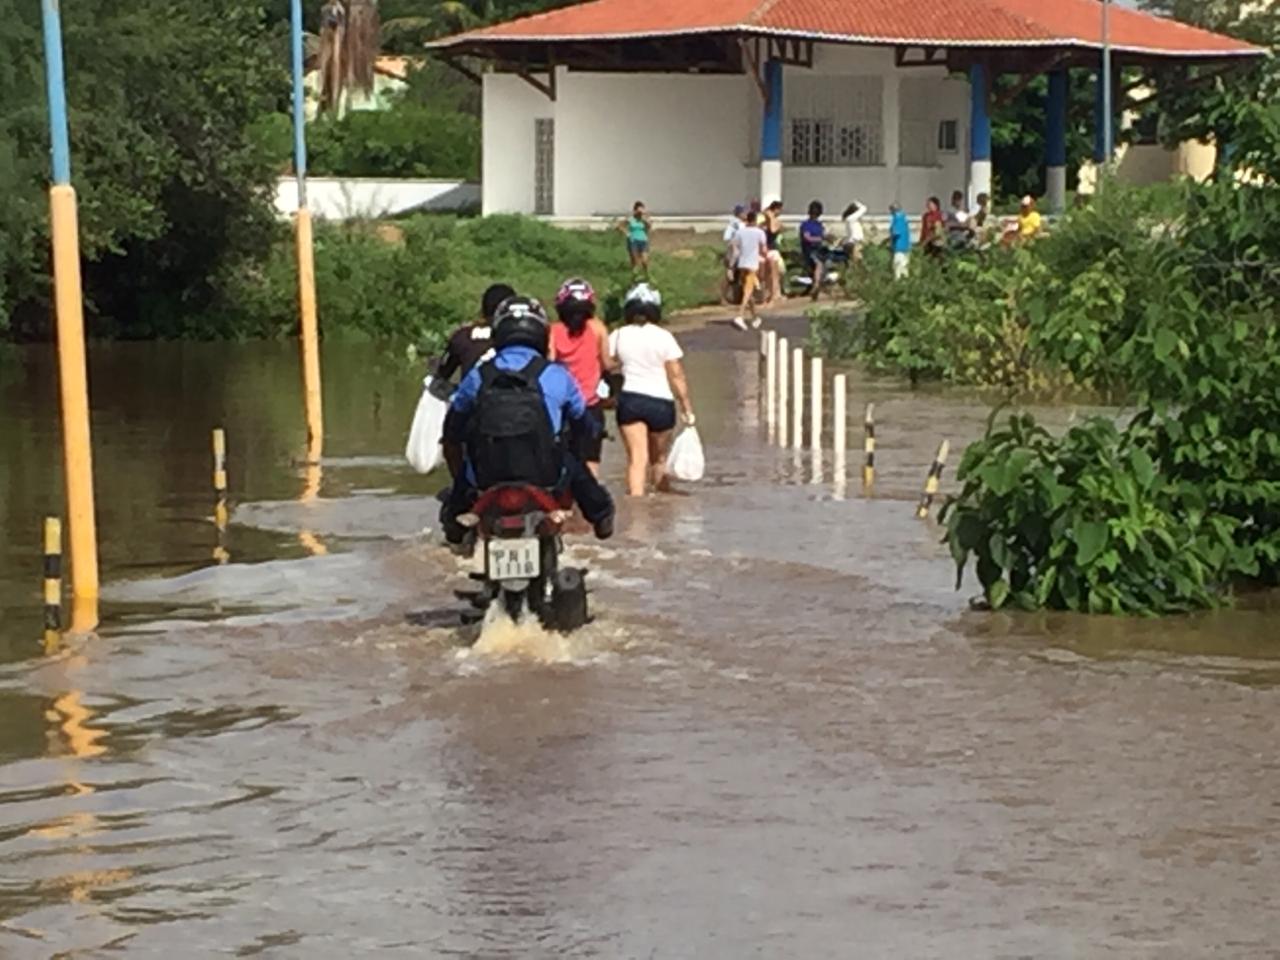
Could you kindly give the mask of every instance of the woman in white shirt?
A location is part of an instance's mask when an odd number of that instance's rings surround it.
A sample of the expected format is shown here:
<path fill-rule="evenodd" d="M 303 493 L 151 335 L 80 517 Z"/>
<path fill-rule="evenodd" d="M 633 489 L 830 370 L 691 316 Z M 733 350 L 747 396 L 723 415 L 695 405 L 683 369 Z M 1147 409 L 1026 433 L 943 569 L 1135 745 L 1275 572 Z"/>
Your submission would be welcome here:
<path fill-rule="evenodd" d="M 860 261 L 862 248 L 865 241 L 865 233 L 862 219 L 867 211 L 866 206 L 854 200 L 845 210 L 842 217 L 845 227 L 846 234 L 844 244 L 847 253 L 851 262 Z"/>
<path fill-rule="evenodd" d="M 677 400 L 687 426 L 692 426 L 695 421 L 682 361 L 683 352 L 672 334 L 658 325 L 661 319 L 661 295 L 652 285 L 641 283 L 628 292 L 624 306 L 625 326 L 613 332 L 609 339 L 609 351 L 615 366 L 620 366 L 624 384 L 617 400 L 617 419 L 628 457 L 627 484 L 629 496 L 644 496 L 649 482 L 658 491 L 667 490 L 666 460 L 676 422 Z"/>

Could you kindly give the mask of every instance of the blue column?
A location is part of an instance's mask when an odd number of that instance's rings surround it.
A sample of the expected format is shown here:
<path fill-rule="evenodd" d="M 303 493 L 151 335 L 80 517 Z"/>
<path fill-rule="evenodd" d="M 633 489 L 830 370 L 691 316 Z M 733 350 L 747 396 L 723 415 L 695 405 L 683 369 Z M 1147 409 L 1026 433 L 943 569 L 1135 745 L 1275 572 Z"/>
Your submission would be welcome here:
<path fill-rule="evenodd" d="M 971 114 L 970 131 L 970 165 L 969 190 L 971 202 L 979 194 L 990 194 L 992 187 L 992 156 L 990 114 L 989 110 L 990 80 L 986 66 L 981 64 L 975 64 L 970 69 Z"/>
<path fill-rule="evenodd" d="M 761 161 L 781 160 L 784 91 L 783 86 L 783 65 L 780 61 L 771 59 L 765 63 L 765 77 L 766 99 L 762 126 Z"/>
<path fill-rule="evenodd" d="M 1048 167 L 1066 167 L 1067 159 L 1066 129 L 1068 94 L 1068 77 L 1065 70 L 1055 70 L 1048 75 L 1049 82 L 1046 106 L 1046 160 Z"/>
<path fill-rule="evenodd" d="M 989 84 L 986 66 L 977 63 L 970 68 L 971 100 L 971 161 L 990 161 L 992 156 L 991 145 L 991 132 L 989 110 Z"/>
<path fill-rule="evenodd" d="M 295 144 L 295 174 L 297 179 L 299 209 L 306 206 L 306 186 L 307 158 L 305 140 L 305 99 L 303 43 L 303 21 L 301 0 L 291 0 L 291 52 L 293 83 L 293 113 Z"/>
<path fill-rule="evenodd" d="M 1095 107 L 1095 126 L 1094 151 L 1093 158 L 1095 163 L 1102 164 L 1108 160 L 1106 142 L 1106 91 L 1103 71 L 1099 69 L 1096 76 Z"/>
<path fill-rule="evenodd" d="M 42 5 L 46 75 L 51 137 L 53 184 L 58 185 L 69 185 L 71 178 L 67 105 L 64 77 L 64 63 L 62 33 L 58 0 L 43 0 Z"/>

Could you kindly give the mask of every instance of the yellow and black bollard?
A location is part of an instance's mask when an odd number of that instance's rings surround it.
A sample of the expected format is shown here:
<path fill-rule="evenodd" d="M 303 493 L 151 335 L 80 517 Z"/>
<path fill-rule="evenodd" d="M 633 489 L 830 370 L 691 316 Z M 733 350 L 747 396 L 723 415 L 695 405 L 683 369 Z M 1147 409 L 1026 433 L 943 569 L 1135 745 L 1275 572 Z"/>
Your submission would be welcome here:
<path fill-rule="evenodd" d="M 863 486 L 865 490 L 869 490 L 874 486 L 875 476 L 875 457 L 876 445 L 874 411 L 874 403 L 867 403 L 864 421 L 864 451 Z"/>
<path fill-rule="evenodd" d="M 934 499 L 938 492 L 941 478 L 949 452 L 949 441 L 944 440 L 941 444 L 929 472 L 922 497 L 917 509 L 917 517 L 921 519 L 927 518 Z"/>
<path fill-rule="evenodd" d="M 218 428 L 213 431 L 212 439 L 213 459 L 213 483 L 215 498 L 214 520 L 217 538 L 212 558 L 219 564 L 226 564 L 230 558 L 229 552 L 226 547 L 226 536 L 229 519 L 229 512 L 227 498 L 226 439 L 224 429 Z"/>
<path fill-rule="evenodd" d="M 62 523 L 58 517 L 47 517 L 44 524 L 43 589 L 44 606 L 43 611 L 45 652 L 52 655 L 59 645 L 62 626 L 62 580 L 63 576 Z"/>

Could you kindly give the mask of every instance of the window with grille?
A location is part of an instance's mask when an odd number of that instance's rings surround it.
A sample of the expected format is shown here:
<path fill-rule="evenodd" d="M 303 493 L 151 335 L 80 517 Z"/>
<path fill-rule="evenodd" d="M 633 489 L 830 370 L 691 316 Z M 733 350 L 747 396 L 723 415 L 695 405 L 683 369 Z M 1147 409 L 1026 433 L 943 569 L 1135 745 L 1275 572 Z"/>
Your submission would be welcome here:
<path fill-rule="evenodd" d="M 786 163 L 798 166 L 875 166 L 883 163 L 882 138 L 882 80 L 877 77 L 845 76 L 801 76 L 787 77 L 786 100 L 789 134 Z"/>
<path fill-rule="evenodd" d="M 937 150 L 942 153 L 958 153 L 958 120 L 941 120 L 938 126 L 938 133 Z"/>
<path fill-rule="evenodd" d="M 554 119 L 546 118 L 535 119 L 535 215 L 552 215 L 555 211 L 554 188 L 554 172 L 555 136 Z"/>

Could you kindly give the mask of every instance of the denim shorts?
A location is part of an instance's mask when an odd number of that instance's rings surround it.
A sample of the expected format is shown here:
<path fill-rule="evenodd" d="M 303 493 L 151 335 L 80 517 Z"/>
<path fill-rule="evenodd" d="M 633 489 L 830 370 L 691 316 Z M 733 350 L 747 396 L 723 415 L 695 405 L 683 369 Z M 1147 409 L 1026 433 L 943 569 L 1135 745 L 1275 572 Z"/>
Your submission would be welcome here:
<path fill-rule="evenodd" d="M 633 255 L 643 255 L 648 253 L 649 249 L 649 242 L 638 240 L 628 240 L 627 244 L 629 253 Z"/>
<path fill-rule="evenodd" d="M 660 433 L 673 430 L 676 424 L 676 407 L 674 401 L 631 392 L 624 391 L 618 396 L 617 417 L 619 427 L 639 423 L 645 424 L 651 432 Z"/>

